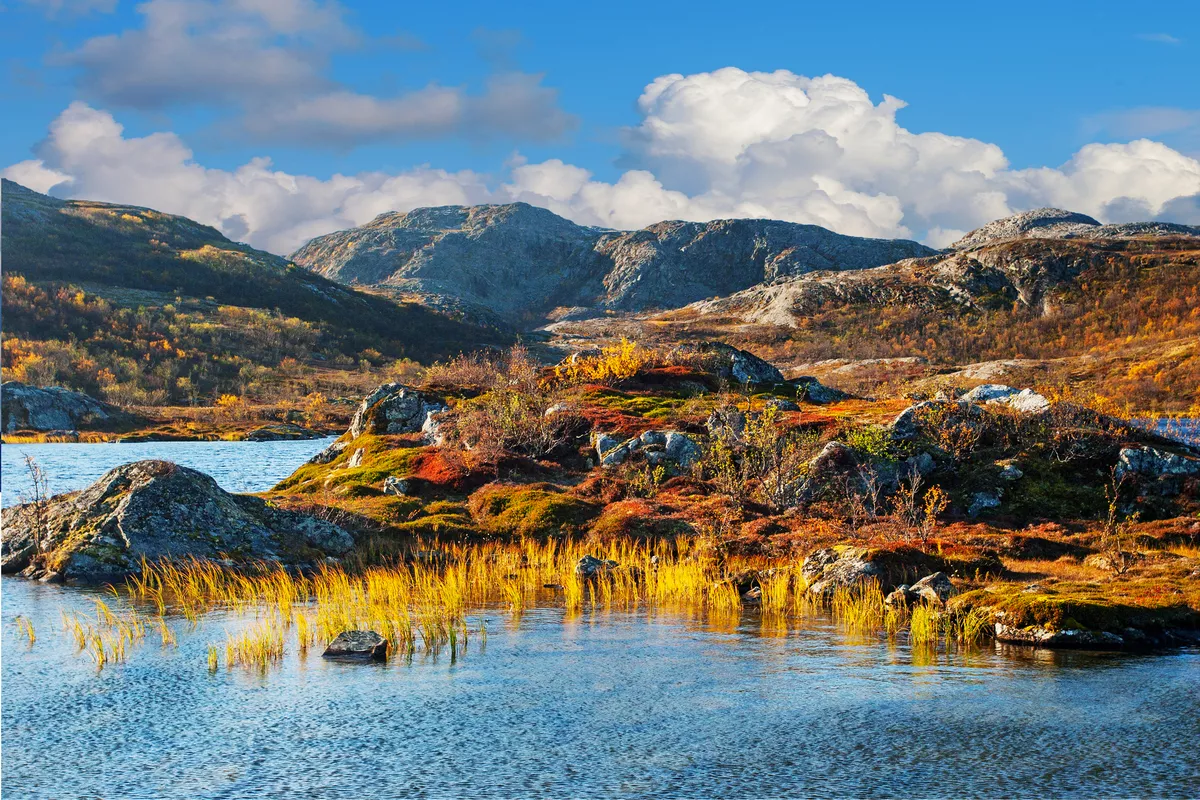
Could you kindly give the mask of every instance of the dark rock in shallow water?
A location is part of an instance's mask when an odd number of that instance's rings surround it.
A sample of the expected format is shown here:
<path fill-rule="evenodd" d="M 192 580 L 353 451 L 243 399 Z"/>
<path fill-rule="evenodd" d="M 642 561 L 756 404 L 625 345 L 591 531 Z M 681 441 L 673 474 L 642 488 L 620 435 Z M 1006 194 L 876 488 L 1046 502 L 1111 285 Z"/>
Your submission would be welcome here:
<path fill-rule="evenodd" d="M 341 632 L 322 654 L 324 658 L 348 661 L 383 661 L 386 657 L 387 647 L 386 640 L 378 633 L 371 631 L 354 630 Z"/>
<path fill-rule="evenodd" d="M 284 423 L 264 426 L 252 431 L 245 436 L 245 441 L 255 442 L 292 441 L 310 440 L 324 437 L 322 433 L 291 423 Z"/>
<path fill-rule="evenodd" d="M 619 567 L 618 562 L 610 560 L 604 560 L 588 554 L 583 556 L 576 565 L 576 572 L 583 580 L 589 580 L 597 577 L 611 570 Z"/>
<path fill-rule="evenodd" d="M 354 545 L 350 534 L 332 523 L 304 514 L 275 507 L 258 497 L 227 493 L 209 475 L 165 461 L 147 460 L 115 467 L 86 489 L 48 499 L 41 505 L 27 503 L 2 510 L 4 549 L 0 567 L 4 573 L 22 572 L 32 578 L 58 572 L 67 581 L 83 583 L 115 582 L 140 571 L 143 557 L 148 562 L 182 557 L 278 560 L 285 563 L 306 563 L 329 555 L 341 556 Z"/>

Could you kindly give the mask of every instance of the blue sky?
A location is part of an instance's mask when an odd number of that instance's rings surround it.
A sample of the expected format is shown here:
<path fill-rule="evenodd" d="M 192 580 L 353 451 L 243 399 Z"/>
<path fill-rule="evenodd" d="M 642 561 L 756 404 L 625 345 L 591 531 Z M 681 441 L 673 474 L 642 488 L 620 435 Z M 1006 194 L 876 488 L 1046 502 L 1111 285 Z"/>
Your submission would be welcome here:
<path fill-rule="evenodd" d="M 1072 200 L 1099 216 L 1150 213 L 1191 221 L 1193 188 L 1189 171 L 1200 149 L 1200 12 L 1196 3 L 913 3 L 614 3 L 596 4 L 460 2 L 455 4 L 323 3 L 316 0 L 159 0 L 143 5 L 110 0 L 3 0 L 5 126 L 0 126 L 0 167 L 40 161 L 54 193 L 170 206 L 172 194 L 201 184 L 152 185 L 148 174 L 124 187 L 112 174 L 97 176 L 94 162 L 118 156 L 46 144 L 50 126 L 74 102 L 98 115 L 71 123 L 98 141 L 105 117 L 121 125 L 120 140 L 167 134 L 190 151 L 183 162 L 225 174 L 265 156 L 275 173 L 312 178 L 326 193 L 331 175 L 404 175 L 424 165 L 456 175 L 465 200 L 527 199 L 587 223 L 629 225 L 672 210 L 684 216 L 769 214 L 870 235 L 910 235 L 932 241 L 1024 204 Z M 728 174 L 729 153 L 715 149 L 705 161 L 675 147 L 703 148 L 708 140 L 693 131 L 665 146 L 656 123 L 683 124 L 690 92 L 726 104 L 728 82 L 780 70 L 803 79 L 830 74 L 848 80 L 881 108 L 886 94 L 908 104 L 883 114 L 907 133 L 959 137 L 997 147 L 1006 163 L 998 174 L 991 156 L 927 175 L 915 193 L 862 173 L 879 158 L 903 173 L 876 145 L 848 144 L 841 123 L 769 121 L 736 144 L 736 155 L 758 153 L 796 185 L 764 187 L 762 172 Z M 304 211 L 305 223 L 287 231 L 231 195 L 218 208 L 176 201 L 173 207 L 278 250 L 323 226 L 359 223 L 367 209 L 420 201 L 419 189 L 400 194 L 371 184 L 359 194 L 363 211 L 348 210 L 343 196 Z M 1110 179 L 1065 172 L 1072 185 L 1021 171 L 1063 167 L 1089 144 L 1120 144 L 1148 138 L 1184 160 L 1159 150 L 1098 154 L 1121 162 Z M 577 179 L 554 175 L 554 190 L 533 190 L 512 176 L 514 166 L 553 162 L 584 170 L 608 197 L 586 199 Z M 814 131 L 830 135 L 852 165 L 830 171 L 794 165 L 826 158 L 819 142 L 783 152 L 781 139 Z M 951 175 L 971 174 L 970 215 L 937 210 L 931 199 Z M 673 87 L 672 106 L 638 108 L 638 98 L 655 79 L 673 74 L 721 78 Z M 225 59 L 235 74 L 206 75 L 205 54 L 230 37 L 244 37 Z M 607 190 L 631 171 L 650 176 L 660 196 Z M 727 121 L 703 108 L 705 135 L 719 138 L 748 111 L 730 107 Z M 182 17 L 191 20 L 169 38 L 156 39 L 146 31 Z M 945 157 L 927 136 L 919 159 L 930 168 Z M 370 120 L 347 127 L 344 102 L 353 102 Z M 128 147 L 121 157 L 145 164 L 153 159 Z M 1134 172 L 1148 185 L 1120 194 Z M 428 193 L 432 203 L 456 195 L 444 187 Z M 294 198 L 273 217 L 300 213 Z M 294 109 L 312 101 L 322 109 L 297 116 Z M 28 168 L 7 174 L 37 183 Z M 770 88 L 793 97 L 792 85 Z"/>

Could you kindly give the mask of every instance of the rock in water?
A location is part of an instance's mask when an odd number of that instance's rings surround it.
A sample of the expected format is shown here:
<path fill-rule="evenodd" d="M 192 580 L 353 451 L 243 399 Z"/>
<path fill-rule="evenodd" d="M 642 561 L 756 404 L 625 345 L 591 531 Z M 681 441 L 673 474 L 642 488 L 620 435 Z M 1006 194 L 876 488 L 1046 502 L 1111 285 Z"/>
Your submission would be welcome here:
<path fill-rule="evenodd" d="M 587 554 L 582 557 L 577 564 L 576 569 L 576 574 L 584 580 L 590 580 L 619 567 L 618 562 L 610 560 L 601 559 L 597 557 Z"/>
<path fill-rule="evenodd" d="M 259 497 L 231 494 L 220 488 L 210 476 L 166 461 L 148 460 L 115 467 L 84 491 L 55 496 L 44 502 L 41 515 L 33 502 L 2 510 L 5 549 L 0 564 L 3 573 L 23 572 L 30 577 L 54 575 L 80 583 L 115 582 L 140 571 L 142 561 L 187 557 L 279 560 L 286 563 L 306 563 L 328 555 L 341 556 L 353 546 L 353 539 L 344 529 L 318 518 L 274 507 Z"/>
<path fill-rule="evenodd" d="M 324 658 L 348 661 L 381 661 L 386 658 L 387 646 L 386 640 L 379 634 L 373 631 L 352 630 L 340 633 L 322 654 Z"/>
<path fill-rule="evenodd" d="M 82 427 L 135 421 L 133 416 L 84 394 L 59 387 L 37 388 L 15 381 L 8 381 L 0 385 L 0 406 L 2 418 L 0 426 L 5 434 L 22 430 L 37 431 L 75 431 Z"/>
<path fill-rule="evenodd" d="M 907 589 L 911 595 L 939 606 L 943 605 L 956 591 L 949 578 L 942 572 L 937 572 L 922 579 Z"/>

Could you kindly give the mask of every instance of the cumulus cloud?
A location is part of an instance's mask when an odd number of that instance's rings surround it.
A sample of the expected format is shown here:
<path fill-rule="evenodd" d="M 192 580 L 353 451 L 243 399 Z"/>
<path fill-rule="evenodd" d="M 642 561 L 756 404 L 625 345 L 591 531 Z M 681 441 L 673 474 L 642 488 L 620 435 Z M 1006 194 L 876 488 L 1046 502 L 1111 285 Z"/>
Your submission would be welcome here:
<path fill-rule="evenodd" d="M 473 138 L 507 137 L 553 140 L 573 127 L 575 120 L 559 108 L 556 90 L 541 85 L 542 77 L 509 70 L 491 76 L 480 94 L 458 87 L 431 86 L 390 97 L 377 97 L 342 86 L 325 75 L 333 53 L 362 44 L 366 38 L 348 24 L 338 3 L 315 0 L 148 0 L 139 6 L 143 27 L 87 40 L 78 49 L 55 57 L 54 62 L 77 69 L 79 85 L 89 97 L 108 105 L 155 111 L 191 105 L 240 109 L 239 124 L 225 129 L 245 132 L 269 141 L 351 146 L 367 142 L 467 135 Z M 412 49 L 411 39 L 387 40 Z"/>
<path fill-rule="evenodd" d="M 544 207 L 583 224 L 632 229 L 665 219 L 707 220 L 728 217 L 767 217 L 821 225 L 846 234 L 913 237 L 945 246 L 976 226 L 1021 210 L 1048 205 L 1084 212 L 1105 221 L 1157 218 L 1200 224 L 1200 162 L 1157 141 L 1086 145 L 1061 166 L 1013 170 L 996 144 L 936 132 L 912 133 L 896 121 L 903 102 L 887 95 L 877 104 L 854 82 L 833 76 L 810 78 L 787 72 L 755 73 L 729 68 L 710 73 L 663 76 L 647 86 L 640 99 L 641 122 L 626 132 L 625 171 L 613 182 L 598 180 L 587 168 L 555 159 L 530 164 L 517 157 L 493 173 L 451 172 L 424 165 L 399 173 L 372 172 L 321 179 L 278 171 L 263 157 L 233 170 L 205 169 L 179 137 L 169 132 L 128 138 L 111 114 L 77 102 L 55 120 L 35 159 L 9 167 L 5 176 L 60 195 L 139 204 L 193 217 L 264 249 L 286 254 L 313 235 L 364 223 L 381 212 L 429 205 L 524 201 Z M 370 126 L 375 114 L 401 114 L 367 104 L 358 112 L 360 124 Z M 432 104 L 462 102 L 432 94 L 425 100 Z"/>

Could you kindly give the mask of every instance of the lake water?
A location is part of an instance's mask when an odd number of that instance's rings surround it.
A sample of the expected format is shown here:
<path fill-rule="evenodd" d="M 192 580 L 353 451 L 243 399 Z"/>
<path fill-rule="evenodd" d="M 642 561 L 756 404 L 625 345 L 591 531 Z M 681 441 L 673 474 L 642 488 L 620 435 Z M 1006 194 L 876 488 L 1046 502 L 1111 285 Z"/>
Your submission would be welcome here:
<path fill-rule="evenodd" d="M 85 488 L 111 468 L 130 462 L 146 459 L 165 459 L 209 474 L 226 490 L 236 492 L 254 492 L 267 490 L 289 475 L 302 463 L 328 445 L 333 438 L 279 442 L 224 442 L 117 443 L 97 444 L 65 443 L 41 444 L 5 444 L 0 447 L 0 480 L 2 484 L 2 502 L 5 507 L 18 503 L 22 495 L 27 495 L 31 487 L 24 459 L 26 454 L 32 455 L 47 475 L 51 493 L 55 494 Z"/>
<path fill-rule="evenodd" d="M 990 797 L 1197 797 L 1200 785 L 1200 652 L 1186 651 L 1150 656 L 1039 652 L 990 646 L 965 654 L 929 654 L 875 640 L 862 642 L 822 619 L 785 632 L 763 629 L 753 611 L 725 627 L 677 616 L 594 612 L 569 621 L 553 606 L 528 611 L 518 626 L 502 610 L 490 613 L 486 644 L 475 637 L 454 664 L 445 654 L 368 666 L 328 662 L 289 651 L 281 665 L 263 672 L 237 667 L 208 672 L 205 651 L 243 621 L 211 614 L 194 631 L 178 620 L 178 647 L 164 649 L 154 640 L 134 649 L 127 663 L 97 669 L 59 629 L 62 609 L 91 609 L 85 592 L 4 578 L 4 622 L 19 613 L 31 619 L 39 636 L 32 646 L 7 623 L 3 631 L 2 794 L 15 798 L 76 798 L 566 797 L 969 796 Z"/>
<path fill-rule="evenodd" d="M 685 616 L 592 612 L 570 620 L 553 604 L 529 610 L 517 624 L 504 610 L 488 611 L 486 644 L 476 634 L 462 658 L 422 656 L 369 666 L 325 662 L 317 653 L 298 654 L 291 639 L 282 664 L 262 672 L 237 667 L 209 673 L 205 652 L 250 619 L 217 612 L 192 627 L 181 618 L 171 621 L 179 645 L 163 648 L 152 631 L 124 662 L 99 671 L 62 628 L 63 612 L 92 612 L 91 591 L 2 578 L 1 793 L 14 799 L 123 798 L 528 797 L 631 796 L 641 797 L 892 796 L 1200 797 L 1200 650 L 1140 656 L 1036 651 L 992 645 L 971 652 L 931 653 L 894 643 L 852 638 L 821 617 L 789 629 L 764 628 L 753 610 L 717 626 Z M 5 496 L 18 487 L 20 451 L 34 452 L 57 492 L 81 487 L 113 465 L 143 457 L 166 458 L 208 471 L 230 490 L 267 489 L 326 443 L 325 442 L 4 446 Z M 38 637 L 32 644 L 14 627 L 17 614 L 32 622 Z"/>

